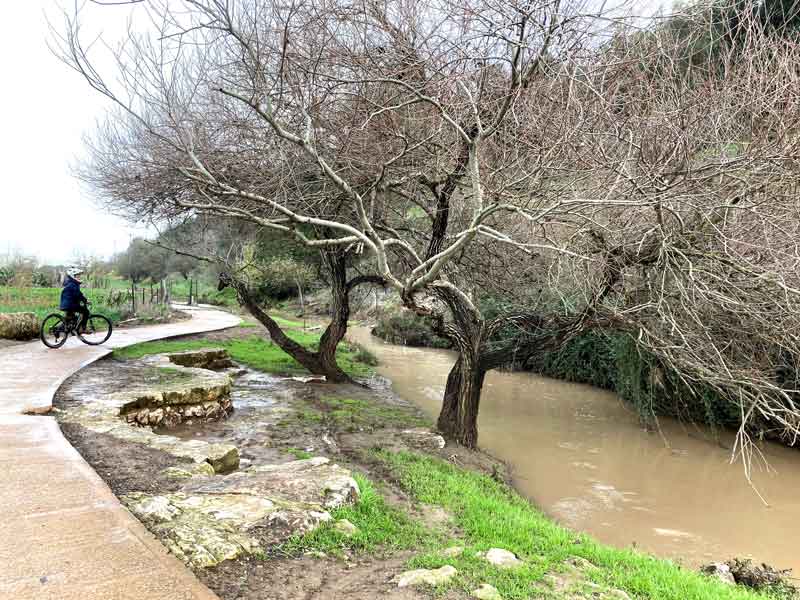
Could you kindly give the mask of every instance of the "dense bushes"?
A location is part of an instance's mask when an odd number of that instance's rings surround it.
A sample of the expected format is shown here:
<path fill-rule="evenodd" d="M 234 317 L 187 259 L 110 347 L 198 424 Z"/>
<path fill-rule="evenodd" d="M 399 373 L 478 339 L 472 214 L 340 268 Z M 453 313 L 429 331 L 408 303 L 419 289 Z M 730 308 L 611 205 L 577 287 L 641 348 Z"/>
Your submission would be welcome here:
<path fill-rule="evenodd" d="M 372 334 L 393 344 L 422 347 L 450 348 L 451 344 L 448 340 L 436 334 L 433 330 L 428 320 L 408 310 L 400 308 L 386 312 L 379 317 L 377 324 L 372 330 Z"/>
<path fill-rule="evenodd" d="M 550 377 L 587 384 L 614 391 L 625 401 L 634 407 L 646 423 L 651 423 L 656 415 L 667 415 L 693 422 L 700 422 L 716 427 L 739 427 L 740 415 L 735 406 L 713 389 L 697 384 L 690 385 L 680 378 L 675 371 L 664 367 L 655 357 L 640 350 L 633 339 L 626 335 L 589 331 L 570 340 L 560 351 L 535 357 L 524 365 L 525 369 Z"/>

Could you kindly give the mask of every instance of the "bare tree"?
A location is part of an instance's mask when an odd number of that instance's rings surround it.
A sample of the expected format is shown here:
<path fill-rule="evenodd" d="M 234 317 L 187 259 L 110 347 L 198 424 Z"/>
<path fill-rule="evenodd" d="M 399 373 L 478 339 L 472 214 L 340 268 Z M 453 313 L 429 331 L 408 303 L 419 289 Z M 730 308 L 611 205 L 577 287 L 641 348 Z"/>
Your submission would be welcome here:
<path fill-rule="evenodd" d="M 151 37 L 132 35 L 116 55 L 119 86 L 96 72 L 80 37 L 79 21 L 69 15 L 60 42 L 63 59 L 119 107 L 89 144 L 91 158 L 83 174 L 119 208 L 156 218 L 192 211 L 239 218 L 289 236 L 334 258 L 361 252 L 374 262 L 374 277 L 397 290 L 406 306 L 432 318 L 460 355 L 449 379 L 438 427 L 464 444 L 476 445 L 478 406 L 485 373 L 518 356 L 555 349 L 578 332 L 597 327 L 626 331 L 690 380 L 712 384 L 742 409 L 742 441 L 751 418 L 773 418 L 788 435 L 797 431 L 794 392 L 775 383 L 772 355 L 798 357 L 796 207 L 794 192 L 795 47 L 752 30 L 750 60 L 721 70 L 677 68 L 681 40 L 660 31 L 629 31 L 620 17 L 571 0 L 489 2 L 473 0 L 323 1 L 273 3 L 186 0 L 179 11 L 156 2 L 149 8 L 158 31 Z M 489 281 L 509 296 L 509 311 L 487 320 L 476 304 L 476 287 Z M 731 322 L 735 322 L 743 343 L 722 341 Z M 349 282 L 340 283 L 339 304 L 346 305 Z M 345 334 L 346 318 L 337 324 L 332 338 Z M 270 319 L 250 307 L 271 332 Z"/>

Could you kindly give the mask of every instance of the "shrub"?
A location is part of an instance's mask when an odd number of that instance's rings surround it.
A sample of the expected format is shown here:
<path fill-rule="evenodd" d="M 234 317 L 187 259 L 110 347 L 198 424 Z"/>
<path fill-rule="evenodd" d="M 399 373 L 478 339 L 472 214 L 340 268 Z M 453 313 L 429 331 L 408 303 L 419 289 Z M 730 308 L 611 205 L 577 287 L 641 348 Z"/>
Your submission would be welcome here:
<path fill-rule="evenodd" d="M 392 343 L 411 346 L 441 348 L 450 348 L 451 344 L 448 340 L 436 334 L 433 330 L 428 320 L 406 309 L 401 308 L 396 311 L 388 312 L 382 315 L 379 319 L 377 324 L 371 332 L 378 337 Z"/>

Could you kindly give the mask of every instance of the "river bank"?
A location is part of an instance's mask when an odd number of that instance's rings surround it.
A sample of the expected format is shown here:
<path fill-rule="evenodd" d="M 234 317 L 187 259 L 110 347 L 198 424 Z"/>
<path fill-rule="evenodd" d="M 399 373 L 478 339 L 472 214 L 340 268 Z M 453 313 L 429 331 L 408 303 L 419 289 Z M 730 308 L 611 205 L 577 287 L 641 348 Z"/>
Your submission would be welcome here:
<path fill-rule="evenodd" d="M 145 494 L 150 498 L 171 498 L 203 487 L 225 485 L 253 469 L 297 469 L 324 460 L 352 473 L 361 491 L 357 501 L 330 509 L 330 522 L 321 522 L 316 528 L 261 545 L 258 551 L 204 567 L 188 561 L 199 577 L 223 598 L 420 598 L 435 595 L 458 599 L 491 592 L 490 584 L 504 598 L 744 598 L 756 596 L 743 588 L 725 586 L 692 571 L 630 550 L 612 549 L 554 524 L 508 487 L 503 463 L 487 455 L 429 443 L 437 438 L 418 429 L 427 422 L 417 409 L 391 392 L 385 381 L 371 379 L 371 387 L 321 385 L 258 372 L 242 364 L 232 383 L 233 412 L 228 418 L 181 425 L 167 434 L 184 442 L 236 445 L 242 461 L 234 475 L 189 474 L 190 483 L 165 476 L 187 467 L 168 452 L 153 455 L 153 449 L 131 440 L 110 440 L 97 433 L 85 433 L 79 424 L 64 425 L 66 434 L 118 495 Z M 123 360 L 113 359 L 87 369 L 63 387 L 57 403 L 60 420 L 71 411 L 117 386 L 131 362 L 147 358 L 147 347 L 141 347 Z M 397 586 L 404 572 L 416 569 L 440 570 L 456 569 L 451 579 L 434 586 Z M 493 565 L 482 555 L 493 548 L 510 552 L 518 562 L 509 570 Z M 252 333 L 242 331 L 191 340 L 213 346 Z M 271 538 L 270 527 L 261 527 L 254 537 L 265 542 Z M 156 534 L 169 537 L 168 529 L 143 519 Z M 340 530 L 334 525 L 346 519 L 355 526 L 355 531 Z M 166 352 L 168 342 L 152 345 L 148 350 Z"/>
<path fill-rule="evenodd" d="M 767 506 L 749 484 L 740 463 L 730 463 L 733 438 L 666 418 L 659 419 L 660 432 L 643 428 L 636 412 L 611 392 L 525 373 L 491 372 L 486 379 L 479 421 L 480 445 L 513 466 L 514 486 L 556 521 L 618 547 L 636 547 L 693 567 L 735 556 L 746 556 L 783 568 L 800 569 L 793 540 L 798 531 L 795 519 L 800 491 L 800 471 L 795 450 L 769 442 L 760 447 L 771 468 L 753 468 L 752 482 L 767 501 Z M 380 358 L 378 372 L 392 380 L 395 392 L 422 407 L 431 418 L 438 414 L 443 388 L 455 355 L 448 351 L 392 345 L 370 335 L 368 327 L 351 328 L 350 336 Z"/>

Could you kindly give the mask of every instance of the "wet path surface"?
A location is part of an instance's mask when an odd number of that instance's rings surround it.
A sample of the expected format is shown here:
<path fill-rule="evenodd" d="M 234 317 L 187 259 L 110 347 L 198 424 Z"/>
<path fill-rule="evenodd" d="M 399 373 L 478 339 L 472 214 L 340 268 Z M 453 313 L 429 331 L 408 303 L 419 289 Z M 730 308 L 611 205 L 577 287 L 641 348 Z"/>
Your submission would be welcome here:
<path fill-rule="evenodd" d="M 53 417 L 21 415 L 23 410 L 47 410 L 59 385 L 74 372 L 118 347 L 153 339 L 226 328 L 238 324 L 239 318 L 216 309 L 191 309 L 193 319 L 172 324 L 116 331 L 105 346 L 89 347 L 72 338 L 59 350 L 48 350 L 39 341 L 0 349 L 0 486 L 0 502 L 4 508 L 0 517 L 0 599 L 117 600 L 212 600 L 217 597 L 206 588 L 126 511 L 99 477 L 66 441 Z"/>
<path fill-rule="evenodd" d="M 800 531 L 800 452 L 769 443 L 762 447 L 773 471 L 754 468 L 753 481 L 770 505 L 766 507 L 746 481 L 741 464 L 730 464 L 730 436 L 716 441 L 704 431 L 662 418 L 662 435 L 643 430 L 636 415 L 613 394 L 587 386 L 552 380 L 529 374 L 492 372 L 486 377 L 479 422 L 480 447 L 511 464 L 519 490 L 559 522 L 621 548 L 635 544 L 638 548 L 691 565 L 745 555 L 800 574 L 800 554 L 795 543 Z M 451 352 L 393 346 L 373 337 L 363 328 L 353 328 L 349 336 L 375 353 L 381 361 L 378 371 L 392 380 L 394 391 L 434 416 L 438 413 L 445 381 L 454 359 Z"/>

